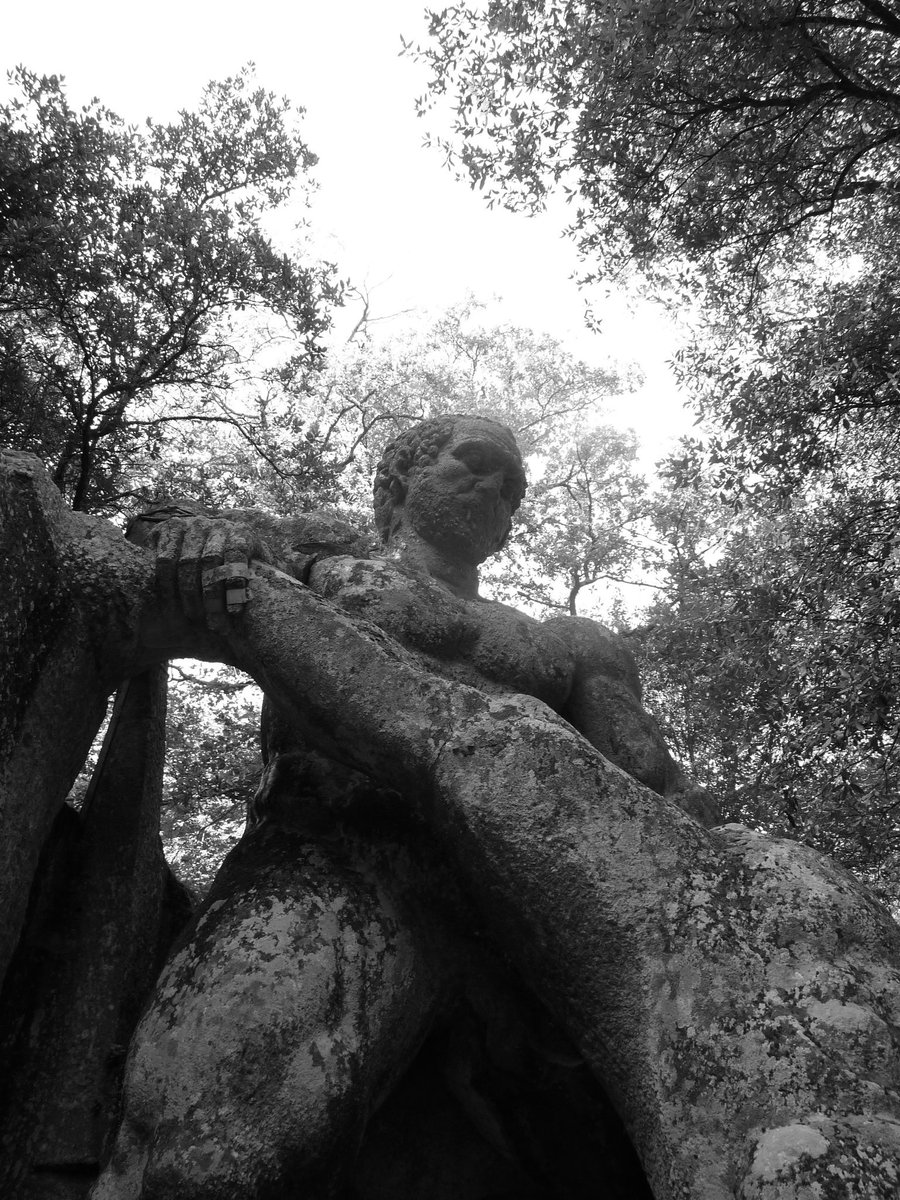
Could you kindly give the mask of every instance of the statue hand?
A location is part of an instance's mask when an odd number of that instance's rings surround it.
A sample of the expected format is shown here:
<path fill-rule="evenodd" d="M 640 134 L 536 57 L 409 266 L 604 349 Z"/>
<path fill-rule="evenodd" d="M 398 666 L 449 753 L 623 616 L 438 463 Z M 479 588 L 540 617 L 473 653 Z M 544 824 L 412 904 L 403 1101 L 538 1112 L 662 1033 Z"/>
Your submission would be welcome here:
<path fill-rule="evenodd" d="M 221 628 L 228 616 L 240 613 L 248 599 L 249 564 L 251 560 L 275 563 L 274 555 L 249 523 L 201 515 L 189 516 L 176 515 L 162 520 L 157 519 L 141 538 L 142 543 L 155 551 L 157 589 L 159 598 L 164 605 L 179 607 L 190 621 L 205 623 L 212 629 Z"/>

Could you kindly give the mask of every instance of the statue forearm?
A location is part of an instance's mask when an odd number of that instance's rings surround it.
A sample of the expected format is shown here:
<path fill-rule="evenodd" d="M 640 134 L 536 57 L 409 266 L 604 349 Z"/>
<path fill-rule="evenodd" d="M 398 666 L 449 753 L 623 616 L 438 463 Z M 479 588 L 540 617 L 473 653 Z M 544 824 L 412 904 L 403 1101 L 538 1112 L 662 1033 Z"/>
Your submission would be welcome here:
<path fill-rule="evenodd" d="M 283 704 L 302 714 L 316 737 L 334 740 L 342 757 L 419 801 L 432 829 L 450 854 L 493 939 L 563 1024 L 612 1095 L 643 1160 L 656 1195 L 672 1198 L 701 1190 L 725 1200 L 748 1169 L 761 1171 L 772 1119 L 759 1126 L 759 1114 L 772 1112 L 772 1071 L 781 1079 L 778 1107 L 795 1123 L 815 1119 L 825 1094 L 836 1146 L 844 1136 L 866 1147 L 889 1143 L 900 1115 L 900 1097 L 891 1083 L 872 1083 L 863 1126 L 855 1079 L 873 1079 L 868 1041 L 848 1039 L 816 1049 L 832 992 L 819 986 L 797 990 L 796 979 L 842 979 L 852 960 L 866 963 L 854 976 L 852 1011 L 874 1034 L 884 1026 L 881 997 L 900 987 L 900 944 L 888 915 L 877 916 L 861 888 L 810 851 L 732 827 L 709 835 L 671 805 L 621 774 L 544 705 L 523 695 L 491 696 L 436 677 L 373 626 L 350 618 L 270 568 L 258 566 L 251 581 L 252 598 L 229 639 L 234 658 Z M 766 920 L 762 923 L 749 879 L 764 876 Z M 856 931 L 849 942 L 822 940 L 824 926 Z M 790 930 L 790 971 L 786 974 L 778 930 Z M 847 1085 L 834 1085 L 836 1054 Z M 780 1040 L 774 1050 L 765 1031 L 777 1026 Z M 827 1178 L 828 1159 L 808 1167 Z M 809 1164 L 797 1157 L 798 1180 Z"/>
<path fill-rule="evenodd" d="M 634 778 L 660 795 L 670 797 L 702 824 L 708 826 L 718 824 L 718 811 L 714 800 L 706 791 L 690 781 L 670 752 L 658 723 L 643 707 L 637 666 L 623 639 L 591 619 L 567 617 L 546 622 L 573 651 L 576 664 L 572 688 L 562 713 L 598 751 Z"/>

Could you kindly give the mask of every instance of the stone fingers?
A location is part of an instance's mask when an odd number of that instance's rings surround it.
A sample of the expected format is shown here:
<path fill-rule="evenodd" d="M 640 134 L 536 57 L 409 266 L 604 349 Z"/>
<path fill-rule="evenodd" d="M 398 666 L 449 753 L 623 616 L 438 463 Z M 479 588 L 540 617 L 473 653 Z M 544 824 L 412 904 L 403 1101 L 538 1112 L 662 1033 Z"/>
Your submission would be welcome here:
<path fill-rule="evenodd" d="M 155 538 L 155 573 L 157 593 L 160 602 L 166 611 L 181 608 L 179 595 L 180 579 L 180 557 L 187 524 L 182 518 L 172 518 L 161 525 L 159 532 Z"/>
<path fill-rule="evenodd" d="M 205 622 L 204 605 L 203 564 L 211 534 L 210 523 L 204 520 L 195 520 L 188 525 L 183 537 L 177 569 L 177 586 L 182 607 L 186 617 L 193 622 Z"/>
<path fill-rule="evenodd" d="M 227 528 L 227 535 L 225 549 L 225 560 L 222 565 L 224 580 L 224 599 L 225 611 L 232 616 L 240 613 L 249 596 L 248 586 L 250 573 L 249 562 L 254 553 L 256 538 L 246 527 L 239 525 L 232 525 Z"/>
<path fill-rule="evenodd" d="M 157 645 L 173 645 L 191 629 L 204 628 L 218 637 L 228 637 L 232 619 L 242 614 L 251 596 L 249 586 L 252 560 L 275 564 L 274 556 L 251 523 L 227 518 L 179 513 L 139 525 L 138 543 L 155 552 L 155 581 L 159 612 L 152 620 L 153 630 L 146 635 Z"/>
<path fill-rule="evenodd" d="M 268 546 L 258 538 L 250 527 L 227 521 L 218 521 L 206 526 L 206 538 L 200 559 L 201 585 L 198 594 L 202 599 L 203 613 L 208 623 L 217 633 L 225 629 L 226 616 L 239 615 L 250 598 L 249 584 L 251 560 L 273 562 L 273 556 Z"/>
<path fill-rule="evenodd" d="M 217 521 L 209 532 L 201 557 L 201 585 L 202 607 L 210 624 L 219 624 L 224 617 L 226 609 L 223 569 L 226 559 L 226 544 L 227 540 L 226 527 L 223 523 Z"/>
<path fill-rule="evenodd" d="M 215 632 L 222 632 L 227 616 L 240 613 L 249 598 L 248 586 L 251 557 L 267 558 L 270 554 L 249 529 L 229 521 L 199 518 L 186 522 L 177 519 L 168 521 L 159 538 L 157 553 L 157 579 L 163 603 L 178 603 L 189 621 L 208 624 Z"/>

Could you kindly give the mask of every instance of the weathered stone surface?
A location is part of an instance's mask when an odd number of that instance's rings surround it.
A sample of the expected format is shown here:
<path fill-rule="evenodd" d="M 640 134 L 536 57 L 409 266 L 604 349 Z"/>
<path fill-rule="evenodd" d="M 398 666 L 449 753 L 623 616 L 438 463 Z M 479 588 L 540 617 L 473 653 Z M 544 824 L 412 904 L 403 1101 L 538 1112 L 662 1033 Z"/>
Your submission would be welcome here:
<path fill-rule="evenodd" d="M 0 549 L 4 566 L 4 586 L 0 594 L 0 912 L 0 981 L 19 936 L 39 853 L 106 712 L 107 697 L 125 674 L 119 653 L 128 641 L 128 603 L 120 593 L 105 586 L 109 563 L 123 562 L 123 582 L 137 583 L 128 569 L 144 578 L 143 600 L 153 576 L 148 562 L 107 523 L 71 514 L 34 456 L 4 452 L 0 458 Z M 136 621 L 129 631 L 134 646 Z"/>
<path fill-rule="evenodd" d="M 316 809 L 321 785 L 305 772 L 314 813 L 306 815 L 300 790 L 296 830 L 265 824 L 246 836 L 217 879 L 205 914 L 164 973 L 156 999 L 136 1035 L 119 1146 L 96 1196 L 216 1195 L 319 1194 L 315 1166 L 328 1162 L 328 1185 L 333 1188 L 352 1171 L 352 1192 L 362 1200 L 391 1193 L 397 1199 L 446 1195 L 461 1200 L 511 1188 L 536 1200 L 571 1200 L 596 1196 L 596 1179 L 606 1178 L 608 1200 L 637 1200 L 649 1194 L 625 1134 L 578 1054 L 564 1036 L 548 1036 L 546 1018 L 522 1007 L 522 990 L 484 946 L 473 952 L 471 934 L 482 926 L 444 864 L 415 825 L 382 807 L 389 798 L 370 796 L 371 813 L 355 811 L 324 838 Z M 427 1031 L 436 1027 L 428 1070 L 420 1064 L 378 1121 L 370 1120 L 392 1094 Z M 355 1167 L 353 1150 L 364 1136 L 361 1161 Z M 185 1158 L 184 1144 L 199 1155 Z"/>
<path fill-rule="evenodd" d="M 687 816 L 613 767 L 541 703 L 520 696 L 494 697 L 430 676 L 380 632 L 340 615 L 288 578 L 258 566 L 252 603 L 235 627 L 232 647 L 271 694 L 305 709 L 308 729 L 325 728 L 367 772 L 424 799 L 423 810 L 457 863 L 490 933 L 579 1046 L 621 1113 L 658 1199 L 802 1195 L 801 1186 L 842 1184 L 847 1195 L 895 1195 L 894 1143 L 900 1112 L 896 1081 L 900 932 L 852 878 L 807 849 L 730 827 L 708 834 Z M 797 1124 L 817 1128 L 829 1145 L 821 1154 L 772 1157 L 772 1130 Z"/>
<path fill-rule="evenodd" d="M 440 967 L 417 914 L 383 892 L 375 871 L 366 870 L 367 857 L 342 844 L 311 846 L 306 838 L 267 827 L 250 834 L 228 858 L 191 936 L 175 952 L 161 978 L 154 1003 L 141 1024 L 129 1069 L 130 1084 L 120 1144 L 96 1196 L 254 1195 L 295 1184 L 319 1161 L 337 1162 L 328 1191 L 350 1170 L 368 1115 L 408 1065 L 418 1045 L 423 1010 L 436 1008 Z M 356 1066 L 359 1053 L 366 1052 L 368 1070 L 363 1080 Z M 147 1129 L 156 1129 L 153 1146 L 146 1141 Z M 294 1161 L 301 1144 L 303 1161 Z"/>
<path fill-rule="evenodd" d="M 159 681 L 149 691 L 139 676 L 119 720 L 117 742 L 106 756 L 102 780 L 82 815 L 62 807 L 106 710 L 108 695 L 128 676 L 160 655 L 139 656 L 138 625 L 146 604 L 154 602 L 152 563 L 106 522 L 68 512 L 36 458 L 5 452 L 0 463 L 0 538 L 5 582 L 0 599 L 0 790 L 0 982 L 14 960 L 0 998 L 0 1143 L 0 1191 L 18 1197 L 82 1197 L 96 1169 L 114 1111 L 127 1043 L 173 932 L 179 892 L 164 863 L 159 838 L 158 788 L 163 762 L 164 699 Z"/>
<path fill-rule="evenodd" d="M 260 564 L 252 568 L 251 601 L 219 643 L 206 629 L 171 619 L 179 648 L 236 662 L 250 672 L 316 745 L 403 794 L 448 856 L 489 937 L 554 1014 L 611 1098 L 635 1144 L 657 1200 L 795 1200 L 807 1196 L 896 1196 L 900 1102 L 897 1077 L 900 932 L 855 880 L 810 850 L 732 826 L 709 831 L 616 768 L 541 701 L 518 694 L 489 694 L 423 669 L 422 660 L 371 624 L 343 614 L 286 575 Z M 112 1168 L 95 1195 L 234 1199 L 262 1194 L 283 1166 L 287 1133 L 265 1105 L 253 1106 L 272 1081 L 249 1072 L 255 1088 L 222 1100 L 216 1118 L 232 1136 L 224 1143 L 203 1110 L 193 1113 L 185 1080 L 210 1078 L 213 1090 L 236 1065 L 205 1051 L 192 1060 L 181 1027 L 166 1027 L 166 1003 L 154 1005 L 132 1054 L 130 1111 Z M 243 926 L 239 880 L 169 967 L 162 990 L 181 979 L 189 992 L 204 973 L 222 994 L 254 978 L 263 956 L 269 955 L 283 992 L 260 997 L 261 1029 L 284 1030 L 286 1086 L 276 1097 L 291 1103 L 332 1078 L 315 1057 L 315 1041 L 297 1045 L 279 1014 L 293 1011 L 289 964 L 301 952 L 321 966 L 321 1028 L 337 1058 L 352 1063 L 362 1023 L 332 1029 L 338 1006 L 330 1007 L 338 960 L 325 877 L 312 881 L 326 899 L 322 907 L 300 911 L 294 891 L 270 907 L 265 929 Z M 90 633 L 105 605 L 128 617 L 112 630 L 99 677 L 142 659 L 139 629 L 165 630 L 145 567 L 110 546 L 91 574 L 94 586 L 72 593 Z M 364 968 L 345 978 L 374 980 L 387 964 L 427 963 L 413 942 L 415 926 L 397 918 L 397 944 L 387 960 L 371 953 L 364 920 L 351 947 L 342 932 L 338 944 Z M 213 1045 L 230 1031 L 197 1024 L 193 1045 Z M 228 971 L 219 951 L 226 943 L 244 954 L 247 968 Z M 138 1183 L 151 1146 L 160 1168 L 156 1185 Z M 400 1013 L 394 1035 L 398 1060 L 411 1057 Z M 257 913 L 278 890 L 269 879 L 253 896 Z M 76 565 L 83 556 L 85 531 L 69 529 Z M 305 1195 L 330 1194 L 334 1179 L 311 1181 Z M 239 1118 L 243 1108 L 264 1120 L 262 1136 Z M 263 1174 L 247 1181 L 242 1173 L 259 1153 Z M 309 1116 L 313 1130 L 329 1136 L 318 1106 Z M 368 1006 L 354 994 L 346 1010 L 362 1015 Z M 377 1040 L 395 1017 L 367 1032 Z M 398 897 L 377 896 L 379 913 Z M 385 1049 L 385 1084 L 394 1061 Z M 174 1057 L 158 1053 L 171 1037 Z"/>
<path fill-rule="evenodd" d="M 449 734 L 431 769 L 439 806 L 433 810 L 501 944 L 573 1035 L 618 1103 L 658 1196 L 754 1195 L 754 1158 L 767 1130 L 827 1110 L 834 1129 L 828 1152 L 781 1169 L 781 1196 L 807 1181 L 854 1180 L 861 1194 L 891 1196 L 896 1185 L 893 1149 L 897 1118 L 898 930 L 891 920 L 851 878 L 808 849 L 728 827 L 709 838 L 671 805 L 663 805 L 592 752 L 568 727 L 537 706 L 443 691 L 451 710 L 438 714 L 437 681 L 415 680 L 413 712 L 394 706 L 395 729 L 407 728 L 409 756 L 431 757 L 419 714 L 424 711 Z M 862 1143 L 849 1166 L 841 1162 L 848 1138 Z"/>
<path fill-rule="evenodd" d="M 159 833 L 159 804 L 164 756 L 166 670 L 163 665 L 135 677 L 121 690 L 89 793 L 80 813 L 66 808 L 65 870 L 39 872 L 32 893 L 32 910 L 0 1000 L 0 1074 L 6 1081 L 0 1104 L 0 1192 L 25 1200 L 54 1196 L 80 1197 L 98 1164 L 115 1115 L 128 1041 L 173 938 L 190 913 L 189 903 L 177 904 L 178 888 L 164 860 Z"/>

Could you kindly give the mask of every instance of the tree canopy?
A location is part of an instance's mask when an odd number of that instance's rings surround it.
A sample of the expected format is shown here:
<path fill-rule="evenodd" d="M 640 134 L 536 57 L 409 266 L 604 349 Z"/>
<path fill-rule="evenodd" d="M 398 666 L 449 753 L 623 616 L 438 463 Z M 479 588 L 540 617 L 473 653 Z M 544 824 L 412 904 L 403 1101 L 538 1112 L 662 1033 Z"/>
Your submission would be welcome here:
<path fill-rule="evenodd" d="M 800 229 L 833 235 L 832 216 L 839 212 L 847 239 L 864 229 L 876 207 L 879 221 L 895 224 L 898 214 L 897 167 L 900 142 L 900 15 L 880 0 L 752 0 L 748 3 L 672 5 L 649 0 L 629 4 L 573 0 L 493 0 L 485 8 L 461 5 L 430 13 L 430 42 L 418 51 L 432 69 L 431 96 L 448 96 L 456 114 L 454 135 L 443 145 L 478 185 L 511 205 L 539 205 L 551 185 L 561 184 L 578 206 L 574 226 L 590 262 L 606 269 L 638 265 L 656 270 L 678 252 L 705 257 L 721 252 L 732 269 L 754 270 L 767 254 Z"/>
<path fill-rule="evenodd" d="M 172 428 L 200 422 L 240 422 L 223 401 L 247 358 L 247 335 L 237 328 L 237 317 L 275 318 L 307 358 L 315 359 L 337 289 L 330 269 L 278 251 L 264 232 L 264 217 L 300 184 L 315 160 L 298 133 L 290 103 L 254 86 L 250 70 L 207 87 L 195 112 L 183 111 L 173 123 L 130 127 L 96 100 L 76 111 L 67 101 L 61 79 L 15 71 L 16 94 L 0 110 L 0 439 L 40 453 L 52 467 L 54 479 L 77 509 L 114 506 L 129 485 L 127 464 L 139 449 L 152 459 Z"/>
<path fill-rule="evenodd" d="M 900 887 L 898 715 L 897 602 L 900 573 L 889 540 L 876 536 L 887 507 L 881 489 L 857 485 L 809 487 L 786 503 L 750 500 L 736 513 L 695 448 L 670 462 L 655 508 L 657 597 L 630 636 L 640 661 L 649 705 L 663 721 L 674 751 L 691 774 L 718 796 L 726 819 L 801 839 L 839 857 L 895 904 Z"/>

